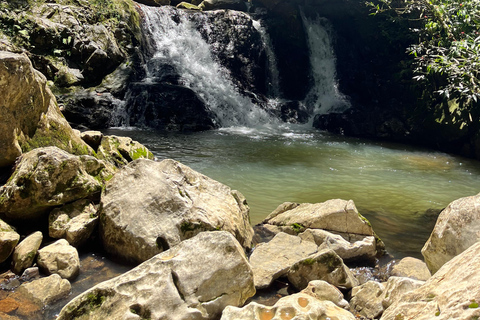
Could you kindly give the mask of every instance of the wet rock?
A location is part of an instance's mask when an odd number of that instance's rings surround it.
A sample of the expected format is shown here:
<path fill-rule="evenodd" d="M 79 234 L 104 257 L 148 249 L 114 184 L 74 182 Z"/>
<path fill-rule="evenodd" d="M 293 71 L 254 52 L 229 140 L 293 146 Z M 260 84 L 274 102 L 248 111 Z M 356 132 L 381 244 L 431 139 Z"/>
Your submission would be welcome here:
<path fill-rule="evenodd" d="M 232 233 L 245 248 L 250 248 L 252 244 L 253 230 L 249 223 L 249 209 L 245 199 L 240 193 L 177 162 L 169 159 L 158 162 L 143 159 L 139 159 L 130 163 L 122 169 L 108 182 L 101 201 L 100 220 L 100 232 L 104 246 L 108 252 L 131 261 L 142 262 L 161 252 L 179 244 L 183 240 L 190 238 L 203 231 L 224 230 Z"/>
<path fill-rule="evenodd" d="M 393 266 L 391 273 L 392 276 L 401 277 L 406 277 L 418 280 L 425 281 L 429 279 L 431 275 L 426 264 L 421 260 L 411 257 L 405 257 L 398 263 Z"/>
<path fill-rule="evenodd" d="M 49 236 L 56 239 L 63 238 L 67 240 L 69 244 L 75 247 L 78 247 L 84 244 L 90 237 L 98 221 L 97 210 L 90 200 L 82 199 L 53 210 L 49 215 Z"/>
<path fill-rule="evenodd" d="M 252 253 L 249 259 L 254 275 L 254 280 L 256 288 L 260 289 L 268 287 L 276 279 L 287 274 L 289 270 L 296 262 L 309 256 L 317 252 L 317 245 L 309 241 L 304 241 L 299 237 L 282 233 L 278 233 L 270 242 L 259 244 Z"/>
<path fill-rule="evenodd" d="M 27 56 L 8 52 L 0 52 L 0 101 L 3 116 L 0 125 L 0 148 L 2 152 L 0 156 L 0 167 L 12 165 L 21 154 L 34 148 L 53 145 L 75 154 L 89 154 L 93 151 L 75 134 L 59 110 L 55 98 L 47 86 L 45 77 L 39 72 L 35 70 Z"/>
<path fill-rule="evenodd" d="M 128 137 L 112 136 L 103 136 L 100 145 L 97 150 L 97 158 L 104 160 L 117 167 L 122 167 L 134 160 L 139 159 L 148 159 L 153 160 L 154 158 L 153 154 L 142 144 Z"/>
<path fill-rule="evenodd" d="M 31 267 L 26 269 L 25 269 L 20 278 L 23 281 L 29 281 L 31 280 L 39 277 L 39 271 L 38 267 Z"/>
<path fill-rule="evenodd" d="M 0 219 L 0 263 L 1 263 L 8 259 L 18 243 L 20 239 L 20 235 L 9 225 Z"/>
<path fill-rule="evenodd" d="M 38 231 L 26 237 L 23 241 L 21 241 L 15 249 L 13 255 L 13 266 L 12 270 L 17 274 L 21 274 L 24 270 L 32 266 L 33 263 L 43 239 L 43 234 L 39 231 Z"/>
<path fill-rule="evenodd" d="M 71 290 L 71 286 L 69 281 L 61 278 L 58 274 L 54 274 L 47 277 L 43 278 L 22 284 L 18 289 L 18 294 L 22 295 L 26 298 L 30 300 L 42 308 L 68 296 Z"/>
<path fill-rule="evenodd" d="M 314 280 L 310 281 L 307 287 L 300 292 L 307 294 L 321 301 L 330 301 L 342 308 L 349 309 L 349 304 L 344 298 L 343 294 L 339 289 L 325 281 L 321 280 Z"/>
<path fill-rule="evenodd" d="M 64 239 L 60 239 L 52 244 L 45 247 L 39 250 L 37 261 L 39 267 L 47 274 L 59 274 L 63 279 L 73 280 L 78 276 L 80 268 L 80 261 L 77 250 Z"/>
<path fill-rule="evenodd" d="M 355 261 L 363 260 L 374 261 L 377 254 L 375 236 L 362 236 L 351 234 L 344 235 L 345 237 L 350 239 L 350 241 L 345 240 L 341 235 L 331 233 L 327 231 L 319 229 L 307 229 L 306 231 L 299 235 L 302 239 L 314 242 L 319 246 L 319 250 L 326 249 L 333 249 L 344 261 L 348 261 L 357 260 Z"/>
<path fill-rule="evenodd" d="M 443 265 L 425 284 L 420 287 L 401 296 L 401 298 L 386 309 L 381 318 L 383 320 L 408 319 L 425 320 L 429 319 L 446 320 L 474 319 L 480 316 L 480 288 L 478 284 L 480 280 L 480 275 L 478 271 L 480 267 L 480 242 L 477 242 L 469 248 Z"/>
<path fill-rule="evenodd" d="M 387 308 L 395 302 L 400 300 L 403 294 L 418 288 L 423 285 L 426 281 L 421 281 L 409 278 L 392 276 L 388 280 L 386 284 L 383 296 L 384 298 L 382 304 L 385 309 Z"/>
<path fill-rule="evenodd" d="M 354 320 L 355 318 L 351 313 L 337 306 L 333 303 L 329 301 L 320 301 L 309 295 L 302 293 L 297 293 L 280 299 L 273 307 L 266 306 L 253 302 L 242 308 L 230 306 L 226 307 L 222 315 L 221 320 L 240 320 L 289 319 L 325 319 L 348 320 Z"/>
<path fill-rule="evenodd" d="M 10 180 L 0 188 L 0 212 L 12 219 L 27 219 L 40 217 L 50 208 L 84 198 L 98 196 L 102 189 L 102 181 L 105 175 L 109 175 L 103 162 L 91 156 L 78 156 L 72 155 L 56 147 L 48 147 L 35 149 L 22 155 Z"/>
<path fill-rule="evenodd" d="M 176 5 L 176 8 L 182 9 L 193 10 L 201 10 L 201 8 L 195 5 L 188 2 L 180 2 L 180 3 Z"/>
<path fill-rule="evenodd" d="M 290 269 L 287 276 L 290 283 L 292 283 L 297 289 L 301 290 L 307 287 L 308 283 L 313 280 L 323 280 L 337 287 L 350 288 L 357 286 L 358 282 L 355 278 L 353 274 L 343 262 L 343 261 L 333 250 L 327 249 L 319 252 L 307 258 L 305 258 L 295 263 Z"/>
<path fill-rule="evenodd" d="M 480 230 L 480 195 L 457 199 L 449 204 L 440 214 L 433 230 L 429 238 L 422 249 L 422 254 L 431 273 L 435 274 L 440 267 L 448 261 L 462 252 L 478 241 Z"/>
<path fill-rule="evenodd" d="M 383 304 L 382 304 L 384 295 L 385 287 L 383 284 L 375 281 L 368 281 L 368 282 L 352 290 L 352 298 L 350 302 L 351 310 L 369 319 L 373 319 L 379 317 L 384 310 Z"/>
<path fill-rule="evenodd" d="M 240 306 L 255 293 L 252 272 L 242 248 L 229 232 L 216 231 L 201 233 L 154 257 L 126 273 L 108 281 L 99 284 L 74 299 L 62 309 L 57 320 L 76 319 L 111 319 L 140 318 L 163 319 L 161 318 L 218 319 L 226 305 Z"/>
<path fill-rule="evenodd" d="M 226 9 L 240 11 L 246 11 L 247 7 L 244 1 L 242 0 L 205 0 L 200 3 L 199 8 L 204 11 Z"/>

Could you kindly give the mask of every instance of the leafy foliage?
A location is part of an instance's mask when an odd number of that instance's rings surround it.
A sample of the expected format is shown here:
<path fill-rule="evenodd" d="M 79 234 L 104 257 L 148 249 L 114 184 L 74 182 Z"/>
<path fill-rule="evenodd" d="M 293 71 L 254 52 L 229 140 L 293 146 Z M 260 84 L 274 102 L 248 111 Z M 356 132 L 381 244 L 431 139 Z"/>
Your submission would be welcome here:
<path fill-rule="evenodd" d="M 423 83 L 425 87 L 443 97 L 444 113 L 439 122 L 447 118 L 453 123 L 458 123 L 463 126 L 470 123 L 479 116 L 480 88 L 480 0 L 408 0 L 404 1 L 386 0 L 380 0 L 376 3 L 367 3 L 374 8 L 374 14 L 382 13 L 391 16 L 393 20 L 409 20 L 412 26 L 411 30 L 418 35 L 418 42 L 413 44 L 407 49 L 414 57 L 414 79 Z"/>

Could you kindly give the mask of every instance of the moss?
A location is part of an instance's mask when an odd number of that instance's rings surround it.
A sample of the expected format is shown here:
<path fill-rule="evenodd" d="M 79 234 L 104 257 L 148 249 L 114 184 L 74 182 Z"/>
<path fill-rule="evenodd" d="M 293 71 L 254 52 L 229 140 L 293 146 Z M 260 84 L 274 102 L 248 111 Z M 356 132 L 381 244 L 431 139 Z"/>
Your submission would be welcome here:
<path fill-rule="evenodd" d="M 185 233 L 190 231 L 194 231 L 202 227 L 202 224 L 198 223 L 186 222 L 182 222 L 180 226 L 180 230 L 185 234 Z"/>
<path fill-rule="evenodd" d="M 472 300 L 468 307 L 469 308 L 478 308 L 479 306 L 479 304 L 474 300 Z"/>
<path fill-rule="evenodd" d="M 329 272 L 332 272 L 340 266 L 341 266 L 342 262 L 341 260 L 336 254 L 332 253 L 328 253 L 323 255 L 319 257 L 318 262 L 326 266 Z"/>
<path fill-rule="evenodd" d="M 313 265 L 316 261 L 316 260 L 312 258 L 308 258 L 304 260 L 302 260 L 302 263 L 305 265 Z"/>
<path fill-rule="evenodd" d="M 143 148 L 137 148 L 130 151 L 130 156 L 132 160 L 135 160 L 141 158 L 149 159 L 153 159 L 153 155 L 147 148 Z"/>
<path fill-rule="evenodd" d="M 304 225 L 297 223 L 295 223 L 291 225 L 292 230 L 296 233 L 297 233 L 297 234 L 302 232 L 306 229 Z"/>

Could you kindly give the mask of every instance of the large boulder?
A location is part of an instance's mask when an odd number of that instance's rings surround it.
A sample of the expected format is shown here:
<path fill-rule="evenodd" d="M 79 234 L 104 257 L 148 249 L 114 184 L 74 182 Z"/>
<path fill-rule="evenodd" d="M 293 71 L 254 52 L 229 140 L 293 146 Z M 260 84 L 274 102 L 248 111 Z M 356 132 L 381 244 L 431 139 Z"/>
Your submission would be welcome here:
<path fill-rule="evenodd" d="M 38 231 L 28 236 L 22 241 L 18 244 L 14 251 L 13 256 L 13 271 L 18 274 L 20 274 L 26 269 L 32 266 L 33 263 L 43 239 L 43 234 L 39 231 Z"/>
<path fill-rule="evenodd" d="M 11 254 L 18 243 L 20 239 L 20 235 L 9 225 L 0 219 L 0 263 L 4 262 Z"/>
<path fill-rule="evenodd" d="M 193 238 L 189 239 L 141 264 L 127 273 L 97 285 L 79 296 L 66 305 L 59 314 L 58 320 L 77 319 L 140 319 L 218 319 L 227 305 L 240 306 L 250 297 L 255 294 L 252 272 L 242 248 L 230 233 L 221 231 L 201 233 Z"/>
<path fill-rule="evenodd" d="M 83 142 L 78 134 L 74 132 L 59 110 L 56 100 L 46 84 L 46 78 L 39 72 L 34 69 L 27 55 L 7 52 L 0 52 L 0 105 L 2 109 L 2 121 L 0 121 L 0 148 L 2 152 L 0 156 L 0 167 L 12 165 L 18 156 L 25 152 L 37 147 L 42 147 L 53 145 L 75 154 L 91 154 L 92 150 Z"/>
<path fill-rule="evenodd" d="M 355 320 L 353 314 L 337 306 L 330 301 L 324 300 L 318 300 L 311 296 L 304 293 L 299 293 L 284 297 L 277 302 L 274 306 L 266 306 L 253 302 L 242 308 L 239 308 L 230 306 L 225 309 L 220 320 L 241 320 L 290 319 L 325 319 L 348 320 Z"/>
<path fill-rule="evenodd" d="M 480 267 L 480 242 L 477 242 L 466 250 L 446 263 L 422 286 L 414 290 L 403 295 L 387 309 L 386 309 L 380 320 L 392 320 L 405 319 L 428 320 L 432 319 L 441 320 L 445 320 L 476 319 L 480 317 L 480 287 L 478 284 L 480 281 L 480 274 L 478 271 Z"/>
<path fill-rule="evenodd" d="M 442 265 L 468 248 L 480 239 L 480 195 L 457 199 L 451 203 L 440 213 L 433 231 L 422 249 L 422 253 L 429 269 L 433 275 Z"/>
<path fill-rule="evenodd" d="M 314 254 L 318 251 L 318 247 L 315 243 L 308 241 L 304 241 L 299 237 L 280 232 L 272 240 L 267 243 L 259 243 L 255 248 L 249 259 L 254 275 L 254 281 L 257 289 L 262 289 L 270 286 L 273 280 L 286 275 L 291 267 L 297 262 Z"/>
<path fill-rule="evenodd" d="M 13 174 L 7 183 L 0 188 L 0 212 L 10 219 L 22 219 L 37 218 L 44 214 L 48 209 L 83 198 L 98 196 L 102 189 L 104 176 L 110 175 L 103 162 L 91 156 L 86 155 L 76 156 L 68 153 L 56 147 L 48 147 L 35 149 L 22 155 Z"/>
<path fill-rule="evenodd" d="M 107 184 L 101 200 L 100 219 L 100 231 L 104 246 L 109 253 L 134 262 L 142 262 L 163 251 L 177 245 L 184 240 L 190 238 L 203 231 L 224 230 L 234 235 L 243 247 L 250 248 L 252 244 L 253 230 L 249 223 L 249 209 L 245 199 L 240 193 L 177 162 L 169 159 L 158 162 L 142 159 L 130 163 L 118 172 Z"/>

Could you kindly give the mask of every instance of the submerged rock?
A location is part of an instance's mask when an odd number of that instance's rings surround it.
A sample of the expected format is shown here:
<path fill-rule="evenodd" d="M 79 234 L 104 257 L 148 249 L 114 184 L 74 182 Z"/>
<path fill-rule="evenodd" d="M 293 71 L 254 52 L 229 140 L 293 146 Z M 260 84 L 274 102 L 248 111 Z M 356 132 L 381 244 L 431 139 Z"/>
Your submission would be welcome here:
<path fill-rule="evenodd" d="M 102 189 L 104 175 L 108 175 L 112 172 L 107 172 L 105 164 L 92 156 L 78 156 L 72 155 L 56 147 L 48 147 L 35 149 L 22 155 L 10 180 L 0 188 L 0 212 L 10 219 L 22 219 L 37 218 L 43 215 L 48 209 L 83 198 L 98 196 Z"/>
<path fill-rule="evenodd" d="M 0 219 L 0 263 L 2 263 L 9 258 L 20 239 L 20 235 L 9 225 Z"/>
<path fill-rule="evenodd" d="M 24 270 L 32 266 L 33 263 L 43 239 L 43 234 L 39 231 L 38 231 L 26 237 L 23 241 L 21 241 L 15 249 L 13 255 L 13 266 L 12 270 L 17 274 L 21 274 Z"/>
<path fill-rule="evenodd" d="M 475 319 L 480 317 L 480 287 L 478 284 L 480 281 L 480 274 L 478 271 L 480 267 L 480 242 L 477 242 L 469 248 L 443 265 L 425 284 L 418 288 L 403 295 L 386 310 L 380 320 L 414 319 L 419 320 L 446 320 Z"/>
<path fill-rule="evenodd" d="M 330 301 L 320 301 L 309 295 L 302 293 L 297 293 L 280 299 L 273 307 L 266 306 L 253 302 L 242 308 L 239 308 L 230 306 L 225 309 L 220 320 L 260 320 L 271 319 L 275 320 L 292 319 L 325 319 L 348 320 L 355 320 L 353 314 L 337 306 Z"/>
<path fill-rule="evenodd" d="M 122 275 L 97 285 L 74 299 L 62 309 L 57 320 L 78 319 L 124 319 L 128 318 L 173 319 L 218 319 L 227 305 L 240 306 L 250 297 L 254 295 L 253 275 L 242 248 L 229 232 L 216 231 L 214 232 L 204 232 L 154 257 Z"/>
<path fill-rule="evenodd" d="M 100 232 L 105 249 L 112 254 L 134 262 L 142 262 L 161 252 L 179 244 L 183 240 L 190 238 L 203 231 L 224 230 L 234 235 L 244 248 L 250 248 L 252 244 L 253 230 L 249 223 L 249 209 L 245 199 L 240 193 L 173 160 L 165 160 L 158 162 L 142 159 L 130 163 L 118 172 L 107 184 L 101 200 L 100 219 Z"/>
<path fill-rule="evenodd" d="M 429 269 L 433 275 L 444 264 L 465 250 L 478 241 L 480 233 L 480 195 L 457 199 L 449 204 L 440 214 L 433 230 L 429 238 L 422 249 L 422 253 Z"/>

